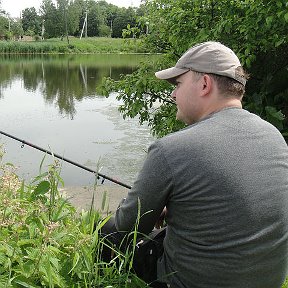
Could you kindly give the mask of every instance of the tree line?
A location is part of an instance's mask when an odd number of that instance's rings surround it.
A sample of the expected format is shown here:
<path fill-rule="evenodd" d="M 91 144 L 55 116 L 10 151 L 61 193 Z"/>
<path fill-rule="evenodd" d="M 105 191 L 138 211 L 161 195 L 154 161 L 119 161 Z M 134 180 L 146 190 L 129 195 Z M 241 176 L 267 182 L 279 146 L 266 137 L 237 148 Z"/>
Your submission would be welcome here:
<path fill-rule="evenodd" d="M 33 7 L 24 9 L 21 13 L 21 17 L 17 19 L 10 18 L 6 11 L 0 10 L 0 35 L 2 38 L 9 39 L 13 37 L 17 39 L 24 35 L 35 37 L 36 39 L 42 37 L 46 39 L 58 37 L 70 36 L 107 37 L 119 38 L 122 37 L 122 30 L 127 28 L 127 26 L 133 27 L 137 24 L 137 19 L 144 15 L 144 9 L 143 5 L 137 8 L 133 7 L 125 8 L 121 8 L 112 4 L 109 4 L 105 1 L 83 0 L 57 0 L 55 4 L 52 0 L 42 0 L 39 11 Z M 147 29 L 143 26 L 138 32 L 145 33 Z"/>

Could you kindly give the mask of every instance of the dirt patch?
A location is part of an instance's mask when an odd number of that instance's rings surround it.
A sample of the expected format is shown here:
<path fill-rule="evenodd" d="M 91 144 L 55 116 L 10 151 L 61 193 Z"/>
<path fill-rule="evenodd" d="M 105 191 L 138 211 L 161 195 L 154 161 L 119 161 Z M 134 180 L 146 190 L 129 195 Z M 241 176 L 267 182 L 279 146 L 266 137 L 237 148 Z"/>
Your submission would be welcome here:
<path fill-rule="evenodd" d="M 92 187 L 65 187 L 60 189 L 60 191 L 63 195 L 73 205 L 80 211 L 83 209 L 86 210 L 90 209 L 91 205 L 96 209 L 101 211 L 106 214 L 107 213 L 114 213 L 116 210 L 120 201 L 126 196 L 129 190 L 123 187 L 103 185 L 99 185 L 94 188 Z"/>

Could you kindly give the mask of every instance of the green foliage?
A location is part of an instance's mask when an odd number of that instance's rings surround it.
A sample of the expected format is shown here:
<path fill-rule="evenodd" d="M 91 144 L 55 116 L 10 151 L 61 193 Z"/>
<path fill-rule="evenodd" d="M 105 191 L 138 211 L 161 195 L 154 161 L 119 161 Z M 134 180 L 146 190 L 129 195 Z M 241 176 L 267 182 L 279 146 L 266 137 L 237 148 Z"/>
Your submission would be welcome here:
<path fill-rule="evenodd" d="M 52 0 L 43 0 L 41 6 L 41 12 L 43 19 L 45 28 L 44 37 L 45 38 L 50 38 L 59 37 L 63 35 L 63 17 L 62 12 L 59 8 L 58 10 Z"/>
<path fill-rule="evenodd" d="M 0 34 L 3 35 L 5 34 L 8 29 L 7 29 L 9 24 L 8 21 L 8 19 L 2 15 L 0 15 Z"/>
<path fill-rule="evenodd" d="M 103 262 L 100 257 L 104 244 L 103 239 L 99 237 L 102 226 L 108 221 L 109 217 L 103 218 L 100 214 L 92 209 L 78 213 L 59 193 L 58 186 L 62 181 L 59 175 L 59 162 L 49 166 L 48 171 L 38 176 L 28 185 L 21 182 L 15 172 L 15 168 L 10 164 L 0 165 L 0 262 L 0 287 L 7 287 L 112 287 L 132 287 L 139 288 L 148 286 L 131 273 L 131 256 L 130 252 L 124 254 L 115 249 L 115 258 L 108 263 Z M 0 156 L 3 155 L 1 148 Z"/>
<path fill-rule="evenodd" d="M 0 35 L 2 39 L 9 40 L 13 39 L 13 38 L 17 40 L 22 34 L 23 36 L 23 31 L 22 26 L 19 21 L 17 21 L 13 19 L 11 19 L 4 13 L 0 11 Z"/>
<path fill-rule="evenodd" d="M 133 118 L 138 116 L 140 124 L 146 120 L 153 130 L 158 135 L 162 136 L 170 132 L 177 130 L 184 125 L 173 120 L 169 124 L 169 126 L 164 124 L 167 118 L 174 119 L 174 114 L 176 110 L 176 107 L 173 101 L 167 97 L 166 91 L 170 89 L 169 84 L 163 81 L 161 82 L 157 81 L 154 75 L 153 68 L 155 65 L 152 55 L 150 63 L 144 63 L 132 74 L 126 76 L 118 81 L 114 81 L 108 78 L 103 83 L 101 93 L 107 97 L 112 90 L 119 92 L 117 99 L 122 101 L 119 109 L 123 114 L 124 118 L 127 117 Z M 129 81 L 129 85 L 125 84 Z"/>
<path fill-rule="evenodd" d="M 87 12 L 87 27 L 85 27 L 88 37 L 103 36 L 112 36 L 113 38 L 117 38 L 121 37 L 122 31 L 129 24 L 134 26 L 136 22 L 136 14 L 134 9 L 130 8 L 120 8 L 105 1 L 98 1 L 90 0 L 86 1 L 80 0 L 71 1 L 63 0 L 57 0 L 56 6 L 51 0 L 42 0 L 41 11 L 41 15 L 45 22 L 45 38 L 60 37 L 67 34 L 76 36 L 80 36 L 82 34 L 84 27 L 84 21 Z M 109 35 L 107 28 L 111 29 Z"/>
<path fill-rule="evenodd" d="M 129 23 L 127 26 L 127 29 L 123 29 L 122 32 L 122 36 L 123 38 L 130 37 L 134 38 L 138 37 L 139 34 L 141 30 L 137 27 L 131 27 L 131 26 Z"/>
<path fill-rule="evenodd" d="M 135 12 L 131 7 L 127 9 L 123 8 L 121 8 L 117 14 L 118 15 L 114 18 L 113 23 L 112 37 L 118 38 L 122 37 L 122 30 L 125 29 L 126 29 L 127 25 L 134 26 L 135 26 L 136 22 L 136 17 Z"/>
<path fill-rule="evenodd" d="M 69 45 L 67 42 L 57 39 L 53 39 L 43 40 L 35 42 L 15 41 L 8 42 L 0 41 L 0 53 L 28 53 L 32 54 L 45 53 L 64 54 L 73 53 L 124 53 L 122 52 L 131 53 L 138 53 L 145 52 L 144 48 L 141 44 L 142 40 L 138 39 L 125 39 L 105 37 L 91 38 L 86 38 L 78 39 L 80 38 L 69 37 Z"/>
<path fill-rule="evenodd" d="M 80 37 L 83 30 L 84 21 L 87 11 L 87 27 L 85 27 L 88 37 L 106 37 L 121 38 L 123 29 L 129 24 L 133 27 L 138 16 L 143 14 L 143 5 L 139 8 L 121 8 L 115 5 L 109 4 L 105 1 L 85 0 L 76 0 L 72 1 L 68 0 L 42 0 L 39 13 L 38 14 L 34 7 L 22 9 L 22 15 L 21 19 L 10 19 L 5 11 L 0 11 L 0 36 L 3 36 L 9 32 L 12 33 L 9 39 L 18 38 L 22 35 L 29 35 L 37 37 L 41 37 L 44 32 L 44 38 L 47 39 L 59 37 L 62 38 L 66 37 L 69 42 L 68 35 Z M 9 20 L 11 23 L 9 31 Z"/>
<path fill-rule="evenodd" d="M 41 25 L 42 21 L 40 17 L 37 13 L 35 8 L 33 7 L 31 8 L 27 8 L 22 11 L 22 17 L 21 22 L 22 20 L 22 26 L 23 30 L 26 35 L 40 35 L 41 33 Z"/>
<path fill-rule="evenodd" d="M 250 75 L 244 100 L 244 107 L 273 123 L 285 136 L 288 131 L 288 124 L 286 115 L 288 115 L 288 69 L 288 29 L 287 0 L 272 1 L 260 0 L 247 0 L 243 1 L 235 0 L 216 1 L 212 0 L 152 0 L 146 2 L 146 15 L 139 19 L 139 23 L 149 23 L 149 34 L 144 38 L 147 48 L 151 52 L 164 53 L 165 55 L 161 62 L 153 63 L 149 70 L 152 78 L 152 72 L 175 65 L 176 61 L 188 48 L 197 43 L 212 40 L 222 42 L 233 49 Z M 147 82 L 145 67 L 131 76 L 125 76 L 120 82 L 109 83 L 110 91 L 117 90 L 123 91 L 120 97 L 124 102 L 122 110 L 126 116 L 140 115 L 140 121 L 145 120 L 142 115 L 149 112 L 151 100 L 146 96 L 152 91 L 154 99 L 160 99 L 162 111 L 157 107 L 159 113 L 155 114 L 154 120 L 149 117 L 149 125 L 154 128 L 154 133 L 161 136 L 172 129 L 163 127 L 175 126 L 172 113 L 167 113 L 170 104 L 161 99 L 169 99 L 172 87 L 155 80 Z M 138 90 L 130 93 L 137 82 L 133 77 L 138 77 L 139 81 L 145 82 L 136 86 Z M 126 89 L 130 94 L 124 96 Z"/>
<path fill-rule="evenodd" d="M 111 36 L 111 32 L 110 27 L 106 26 L 108 25 L 101 24 L 99 27 L 99 36 L 102 37 L 109 37 Z"/>

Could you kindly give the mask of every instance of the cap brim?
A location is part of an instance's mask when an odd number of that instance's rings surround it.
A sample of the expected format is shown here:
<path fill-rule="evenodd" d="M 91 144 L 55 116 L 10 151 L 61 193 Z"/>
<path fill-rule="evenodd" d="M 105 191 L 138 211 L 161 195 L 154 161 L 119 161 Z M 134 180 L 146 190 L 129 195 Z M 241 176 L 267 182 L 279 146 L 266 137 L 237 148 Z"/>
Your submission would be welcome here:
<path fill-rule="evenodd" d="M 166 80 L 173 83 L 176 77 L 180 76 L 180 75 L 185 73 L 190 70 L 188 69 L 180 69 L 175 67 L 171 67 L 171 68 L 166 69 L 156 72 L 155 75 L 158 78 L 164 80 Z"/>

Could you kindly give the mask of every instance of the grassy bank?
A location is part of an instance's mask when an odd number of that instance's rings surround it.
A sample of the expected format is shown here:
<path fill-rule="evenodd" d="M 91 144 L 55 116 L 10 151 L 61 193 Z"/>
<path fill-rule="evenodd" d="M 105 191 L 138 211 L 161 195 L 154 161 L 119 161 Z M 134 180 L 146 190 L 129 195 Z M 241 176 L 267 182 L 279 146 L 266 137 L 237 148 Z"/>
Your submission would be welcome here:
<path fill-rule="evenodd" d="M 130 252 L 122 253 L 115 250 L 115 258 L 108 263 L 101 261 L 101 253 L 104 243 L 99 234 L 100 229 L 108 219 L 108 217 L 103 218 L 98 211 L 83 211 L 79 214 L 66 200 L 59 195 L 58 186 L 61 182 L 59 175 L 59 163 L 48 167 L 47 171 L 36 177 L 30 184 L 26 185 L 18 178 L 12 165 L 0 163 L 0 283 L 0 287 L 89 287 L 111 287 L 115 288 L 132 287 L 148 287 L 131 272 L 131 262 L 132 256 Z"/>
<path fill-rule="evenodd" d="M 62 40 L 58 39 L 50 39 L 39 41 L 0 41 L 0 53 L 28 53 L 32 54 L 43 53 L 68 53 L 135 53 L 145 53 L 141 40 L 137 39 L 103 38 L 105 37 L 97 38 L 82 38 L 82 39 L 71 37 L 73 38 L 69 38 L 69 45 L 66 38 Z"/>

